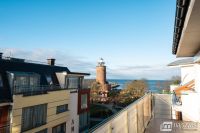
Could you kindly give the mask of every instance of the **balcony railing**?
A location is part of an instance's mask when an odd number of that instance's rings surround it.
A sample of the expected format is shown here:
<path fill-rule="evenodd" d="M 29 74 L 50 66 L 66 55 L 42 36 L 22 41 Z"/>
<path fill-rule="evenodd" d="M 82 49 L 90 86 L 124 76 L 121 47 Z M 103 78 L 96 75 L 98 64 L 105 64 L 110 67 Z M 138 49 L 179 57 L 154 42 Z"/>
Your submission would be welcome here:
<path fill-rule="evenodd" d="M 15 86 L 14 89 L 14 94 L 17 95 L 21 95 L 21 94 L 25 96 L 36 95 L 42 94 L 46 94 L 51 91 L 54 91 L 65 90 L 68 88 L 66 87 L 60 87 L 60 85 L 43 85 L 39 86 Z"/>
<path fill-rule="evenodd" d="M 102 122 L 91 129 L 90 128 L 89 132 L 100 133 L 105 133 L 118 132 L 122 133 L 126 132 L 143 133 L 148 124 L 152 116 L 152 95 L 151 93 L 147 93 L 146 95 L 134 102 L 118 113 L 103 121 Z"/>
<path fill-rule="evenodd" d="M 5 125 L 7 126 L 0 127 L 0 133 L 10 133 L 11 132 L 10 129 L 10 125 Z"/>

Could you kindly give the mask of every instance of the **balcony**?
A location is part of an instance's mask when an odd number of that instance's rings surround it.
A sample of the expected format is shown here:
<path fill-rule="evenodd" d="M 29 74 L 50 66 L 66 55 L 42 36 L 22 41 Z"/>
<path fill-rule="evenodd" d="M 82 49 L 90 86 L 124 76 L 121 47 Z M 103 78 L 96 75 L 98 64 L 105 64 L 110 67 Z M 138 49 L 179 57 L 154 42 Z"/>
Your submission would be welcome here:
<path fill-rule="evenodd" d="M 67 87 L 60 87 L 60 85 L 43 85 L 39 86 L 15 86 L 14 89 L 13 94 L 16 95 L 30 96 L 35 95 L 47 94 L 48 92 L 52 91 L 67 90 Z"/>
<path fill-rule="evenodd" d="M 197 122 L 176 120 L 172 119 L 172 105 L 173 107 L 172 100 L 172 94 L 164 94 L 152 93 L 148 93 L 118 113 L 103 121 L 99 124 L 89 130 L 89 132 L 98 133 L 117 133 L 121 132 L 126 133 L 130 132 L 131 133 L 157 133 L 165 131 L 181 133 L 193 132 L 194 133 L 199 133 L 199 127 Z"/>
<path fill-rule="evenodd" d="M 89 132 L 100 133 L 106 133 L 111 132 L 115 133 L 117 132 L 128 133 L 126 132 L 140 133 L 144 132 L 144 131 L 148 124 L 152 116 L 152 95 L 153 94 L 149 93 L 147 94 L 130 105 L 118 113 L 103 121 L 99 124 L 90 130 Z"/>

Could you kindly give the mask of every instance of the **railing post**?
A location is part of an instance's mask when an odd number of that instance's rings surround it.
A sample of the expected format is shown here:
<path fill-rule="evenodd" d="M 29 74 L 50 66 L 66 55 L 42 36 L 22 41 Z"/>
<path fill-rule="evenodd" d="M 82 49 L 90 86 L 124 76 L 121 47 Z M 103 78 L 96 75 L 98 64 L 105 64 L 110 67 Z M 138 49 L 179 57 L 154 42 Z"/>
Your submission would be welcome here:
<path fill-rule="evenodd" d="M 137 129 L 136 127 L 136 133 L 138 133 L 138 106 L 136 104 L 136 122 L 137 126 L 136 124 Z"/>
<path fill-rule="evenodd" d="M 129 133 L 129 127 L 128 114 L 128 110 L 126 110 L 126 126 L 127 130 L 126 128 L 127 133 Z"/>
<path fill-rule="evenodd" d="M 144 132 L 145 126 L 145 122 L 144 109 L 144 102 L 145 96 L 144 99 L 141 101 L 142 103 L 141 107 L 142 105 L 142 119 L 143 117 L 142 121 L 143 127 L 142 128 L 142 132 Z"/>
<path fill-rule="evenodd" d="M 154 117 L 154 111 L 155 103 L 154 105 L 155 99 L 154 94 L 151 94 L 151 115 L 153 119 Z"/>

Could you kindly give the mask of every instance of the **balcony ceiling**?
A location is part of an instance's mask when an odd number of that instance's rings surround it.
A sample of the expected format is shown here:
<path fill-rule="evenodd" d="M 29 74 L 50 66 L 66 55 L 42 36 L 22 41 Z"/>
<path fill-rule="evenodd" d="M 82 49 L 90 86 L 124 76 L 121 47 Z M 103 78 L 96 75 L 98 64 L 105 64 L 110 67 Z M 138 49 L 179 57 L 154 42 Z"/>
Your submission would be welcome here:
<path fill-rule="evenodd" d="M 191 57 L 195 55 L 200 49 L 200 0 L 191 0 L 185 21 L 184 26 L 182 31 L 182 35 L 179 44 L 176 56 L 179 57 Z"/>

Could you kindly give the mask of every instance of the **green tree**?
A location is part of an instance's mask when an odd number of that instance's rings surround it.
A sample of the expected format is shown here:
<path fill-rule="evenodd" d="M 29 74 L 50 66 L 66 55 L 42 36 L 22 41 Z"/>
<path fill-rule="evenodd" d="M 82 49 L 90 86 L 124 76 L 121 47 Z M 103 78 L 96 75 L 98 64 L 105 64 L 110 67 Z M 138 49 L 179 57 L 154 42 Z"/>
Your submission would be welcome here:
<path fill-rule="evenodd" d="M 124 104 L 125 106 L 131 103 L 135 100 L 143 96 L 147 90 L 148 85 L 146 81 L 147 80 L 135 80 L 133 81 L 132 81 L 126 84 L 125 87 L 120 93 L 118 97 L 118 101 L 120 104 Z"/>
<path fill-rule="evenodd" d="M 90 90 L 90 97 L 92 101 L 96 101 L 98 98 L 100 90 L 100 86 L 101 88 L 100 84 L 95 81 L 91 83 Z"/>
<path fill-rule="evenodd" d="M 172 76 L 171 78 L 172 84 L 179 85 L 181 82 L 181 77 L 179 76 Z"/>

